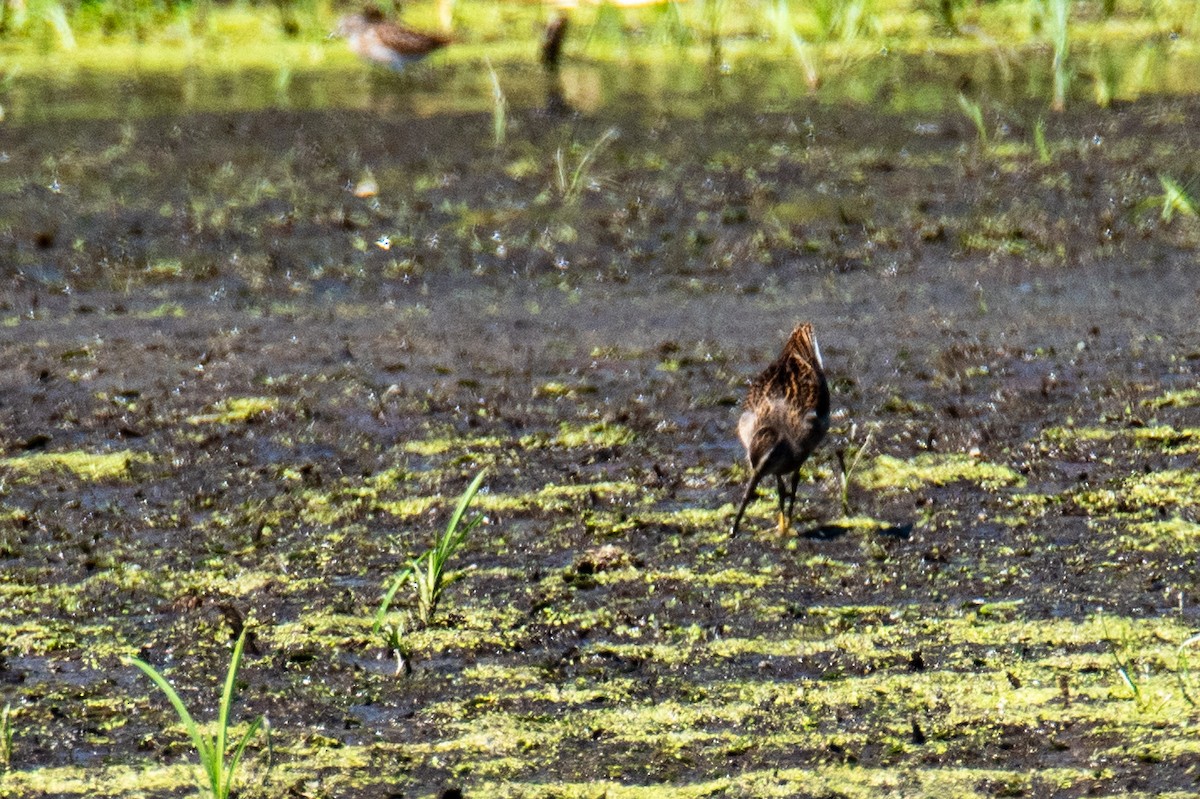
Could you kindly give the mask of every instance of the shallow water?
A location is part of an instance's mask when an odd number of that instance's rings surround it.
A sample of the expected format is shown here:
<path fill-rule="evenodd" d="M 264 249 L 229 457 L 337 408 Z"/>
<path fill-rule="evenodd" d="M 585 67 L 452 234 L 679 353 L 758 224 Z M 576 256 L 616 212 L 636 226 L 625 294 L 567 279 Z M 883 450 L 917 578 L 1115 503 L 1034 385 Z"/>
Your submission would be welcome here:
<path fill-rule="evenodd" d="M 548 90 L 556 86 L 569 106 L 587 113 L 640 115 L 651 110 L 673 117 L 692 118 L 718 106 L 743 106 L 768 110 L 806 98 L 830 105 L 855 104 L 901 113 L 931 113 L 953 108 L 960 91 L 998 104 L 1019 106 L 1045 101 L 1052 78 L 1049 54 L 983 47 L 971 55 L 917 54 L 882 48 L 830 65 L 817 90 L 808 87 L 799 64 L 782 58 L 764 42 L 761 48 L 743 43 L 730 54 L 708 61 L 689 49 L 639 47 L 618 58 L 582 58 L 564 66 L 557 79 L 549 79 L 528 60 L 500 60 L 495 66 L 508 103 L 515 111 L 544 107 Z M 120 71 L 75 67 L 64 72 L 37 67 L 12 73 L 0 95 L 11 123 L 80 119 L 131 119 L 174 114 L 242 112 L 276 109 L 307 111 L 346 109 L 410 113 L 421 116 L 488 111 L 493 107 L 493 89 L 486 65 L 473 61 L 441 61 L 437 56 L 399 75 L 343 62 L 318 67 L 283 63 L 276 69 L 238 69 L 202 61 L 180 71 L 148 65 Z M 1078 49 L 1073 61 L 1081 66 L 1072 84 L 1072 102 L 1094 103 L 1102 82 L 1113 101 L 1127 101 L 1143 96 L 1186 96 L 1200 90 L 1200 55 L 1174 47 L 1169 40 Z"/>

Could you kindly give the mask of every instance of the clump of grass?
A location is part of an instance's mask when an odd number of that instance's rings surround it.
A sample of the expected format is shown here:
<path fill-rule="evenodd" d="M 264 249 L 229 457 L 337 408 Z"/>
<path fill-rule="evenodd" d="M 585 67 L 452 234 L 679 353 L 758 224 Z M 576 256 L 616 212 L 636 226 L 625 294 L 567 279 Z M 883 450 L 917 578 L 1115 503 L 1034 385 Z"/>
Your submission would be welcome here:
<path fill-rule="evenodd" d="M 975 288 L 977 309 L 980 315 L 986 315 L 988 312 L 988 306 L 986 301 L 984 289 L 980 281 L 976 281 L 974 288 Z"/>
<path fill-rule="evenodd" d="M 1131 662 L 1123 655 L 1131 649 L 1131 643 L 1126 639 L 1119 642 L 1109 633 L 1107 624 L 1101 615 L 1100 620 L 1106 643 L 1117 674 L 1121 681 L 1130 690 L 1130 698 L 1135 704 L 1138 709 L 1143 711 L 1148 709 L 1149 700 L 1143 693 L 1134 674 Z"/>
<path fill-rule="evenodd" d="M 658 40 L 676 47 L 682 48 L 692 43 L 694 37 L 692 31 L 684 21 L 679 2 L 675 0 L 668 0 L 668 2 L 652 7 L 658 13 L 654 26 Z"/>
<path fill-rule="evenodd" d="M 1179 684 L 1184 699 L 1193 707 L 1197 706 L 1197 702 L 1194 696 L 1195 686 L 1189 660 L 1186 654 L 1186 650 L 1200 643 L 1200 635 L 1193 635 L 1181 643 L 1177 650 L 1177 659 L 1176 678 Z"/>
<path fill-rule="evenodd" d="M 981 147 L 986 147 L 988 142 L 988 137 L 981 104 L 972 100 L 960 93 L 958 96 L 958 102 L 960 107 L 976 128 L 978 141 Z"/>
<path fill-rule="evenodd" d="M 46 27 L 56 35 L 60 47 L 65 50 L 74 50 L 77 46 L 75 35 L 64 4 L 59 2 L 48 2 L 35 5 L 33 16 L 39 17 Z"/>
<path fill-rule="evenodd" d="M 207 779 L 207 786 L 213 799 L 226 799 L 230 796 L 234 778 L 248 743 L 265 723 L 264 715 L 256 718 L 234 746 L 232 753 L 227 753 L 229 737 L 230 717 L 237 672 L 240 666 L 248 630 L 243 629 L 236 642 L 218 710 L 216 732 L 211 737 L 203 733 L 171 684 L 151 665 L 135 657 L 126 657 L 124 661 L 138 667 L 154 682 L 167 697 L 175 709 L 186 729 L 198 754 Z"/>
<path fill-rule="evenodd" d="M 709 45 L 710 59 L 715 63 L 721 60 L 721 33 L 723 18 L 726 10 L 724 0 L 705 0 L 704 7 L 704 16 L 707 29 L 706 33 Z"/>
<path fill-rule="evenodd" d="M 935 6 L 935 15 L 939 22 L 953 35 L 958 35 L 959 31 L 956 15 L 961 6 L 966 4 L 960 0 L 935 0 L 931 5 Z"/>
<path fill-rule="evenodd" d="M 1109 108 L 1120 84 L 1121 70 L 1118 59 L 1113 57 L 1109 52 L 1099 51 L 1092 56 L 1090 70 L 1094 77 L 1093 86 L 1096 105 L 1102 108 Z"/>
<path fill-rule="evenodd" d="M 554 171 L 558 184 L 558 192 L 564 203 L 573 203 L 579 199 L 588 180 L 588 172 L 596 158 L 618 134 L 617 128 L 609 127 L 583 155 L 573 169 L 566 167 L 566 157 L 563 153 L 563 148 L 559 148 L 554 154 Z"/>
<path fill-rule="evenodd" d="M 443 590 L 457 577 L 455 573 L 448 572 L 446 567 L 449 560 L 463 545 L 467 537 L 482 521 L 483 517 L 477 514 L 464 522 L 464 517 L 486 474 L 483 469 L 462 495 L 445 531 L 434 546 L 413 560 L 393 578 L 391 586 L 384 595 L 376 615 L 373 632 L 378 633 L 382 627 L 392 602 L 399 589 L 410 581 L 415 584 L 417 605 L 414 619 L 423 627 L 429 625 L 438 606 Z M 397 652 L 401 651 L 394 645 L 400 636 L 399 628 L 393 628 L 390 643 Z"/>
<path fill-rule="evenodd" d="M 493 144 L 495 149 L 499 150 L 505 144 L 508 124 L 507 119 L 507 100 L 500 84 L 498 76 L 489 59 L 485 59 L 488 69 L 492 86 L 493 108 Z"/>
<path fill-rule="evenodd" d="M 1197 209 L 1195 203 L 1184 188 L 1177 182 L 1169 177 L 1160 175 L 1159 179 L 1163 189 L 1162 202 L 1162 219 L 1169 223 L 1177 212 L 1182 216 L 1197 217 Z"/>
<path fill-rule="evenodd" d="M 402 621 L 397 623 L 389 625 L 386 633 L 385 640 L 389 652 L 395 659 L 396 665 L 395 676 L 411 674 L 411 651 L 404 641 L 404 637 L 407 631 L 407 625 Z"/>
<path fill-rule="evenodd" d="M 854 424 L 847 438 L 847 447 L 836 450 L 836 455 L 839 466 L 838 482 L 839 486 L 839 494 L 842 516 L 848 518 L 853 515 L 849 497 L 852 477 L 854 472 L 868 448 L 874 433 L 874 429 L 868 430 L 861 443 L 855 447 L 854 442 L 857 437 L 857 425 Z M 847 461 L 847 450 L 853 447 L 853 456 Z"/>
<path fill-rule="evenodd" d="M 1045 119 L 1039 118 L 1035 124 L 1034 131 L 1034 143 L 1040 164 L 1049 164 L 1052 159 L 1050 151 L 1046 140 L 1045 129 Z"/>
<path fill-rule="evenodd" d="M 6 704 L 0 715 L 0 773 L 10 771 L 13 749 L 13 733 L 11 704 Z"/>
<path fill-rule="evenodd" d="M 1071 0 L 1047 0 L 1048 10 L 1048 26 L 1054 52 L 1052 68 L 1053 72 L 1053 95 L 1051 109 L 1058 112 L 1064 111 L 1069 82 L 1068 61 L 1070 41 L 1069 32 L 1069 23 Z"/>
<path fill-rule="evenodd" d="M 564 203 L 569 204 L 578 200 L 588 180 L 590 167 L 601 150 L 618 136 L 618 129 L 609 127 L 583 155 L 573 170 L 568 169 L 564 153 L 561 147 L 556 151 L 555 158 L 557 186 Z"/>
<path fill-rule="evenodd" d="M 439 30 L 446 32 L 452 30 L 456 10 L 457 0 L 437 0 L 436 7 Z"/>
<path fill-rule="evenodd" d="M 849 41 L 877 26 L 876 14 L 871 0 L 815 0 L 811 7 L 822 35 L 827 40 L 836 40 Z"/>
<path fill-rule="evenodd" d="M 815 62 L 808 44 L 798 33 L 794 23 L 789 0 L 775 0 L 766 6 L 767 17 L 773 28 L 775 37 L 789 46 L 805 74 L 806 82 L 810 89 L 816 89 L 820 82 Z"/>

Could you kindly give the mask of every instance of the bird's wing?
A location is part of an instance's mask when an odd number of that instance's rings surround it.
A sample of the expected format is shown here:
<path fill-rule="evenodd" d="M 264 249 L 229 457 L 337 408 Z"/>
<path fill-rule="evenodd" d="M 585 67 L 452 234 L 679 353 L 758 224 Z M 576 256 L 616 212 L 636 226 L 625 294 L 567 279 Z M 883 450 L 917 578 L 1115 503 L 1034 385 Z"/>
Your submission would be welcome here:
<path fill-rule="evenodd" d="M 450 43 L 449 37 L 434 33 L 428 33 L 419 31 L 399 25 L 390 23 L 376 26 L 376 32 L 382 44 L 402 54 L 409 55 L 419 55 L 431 52 Z"/>

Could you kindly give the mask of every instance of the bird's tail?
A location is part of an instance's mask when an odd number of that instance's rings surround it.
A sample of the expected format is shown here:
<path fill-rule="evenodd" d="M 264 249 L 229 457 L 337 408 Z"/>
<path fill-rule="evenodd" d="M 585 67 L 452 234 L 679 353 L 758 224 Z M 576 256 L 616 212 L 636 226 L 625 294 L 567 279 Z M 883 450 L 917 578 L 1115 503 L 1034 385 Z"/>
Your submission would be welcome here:
<path fill-rule="evenodd" d="M 823 362 L 819 347 L 813 334 L 812 324 L 806 322 L 796 326 L 785 346 L 785 351 L 809 364 L 814 364 L 819 370 L 823 370 Z"/>

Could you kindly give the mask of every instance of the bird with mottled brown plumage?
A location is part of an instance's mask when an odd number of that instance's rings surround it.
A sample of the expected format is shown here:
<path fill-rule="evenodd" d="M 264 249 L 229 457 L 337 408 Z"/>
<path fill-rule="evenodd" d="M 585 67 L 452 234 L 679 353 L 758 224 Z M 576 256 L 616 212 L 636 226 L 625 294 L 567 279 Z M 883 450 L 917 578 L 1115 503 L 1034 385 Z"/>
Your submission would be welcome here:
<path fill-rule="evenodd" d="M 376 9 L 369 9 L 361 13 L 344 16 L 339 20 L 336 34 L 345 38 L 351 50 L 364 59 L 390 68 L 399 72 L 408 64 L 421 59 L 452 42 L 451 38 L 441 34 L 418 31 L 388 20 Z"/>
<path fill-rule="evenodd" d="M 811 323 L 796 325 L 778 358 L 753 381 L 748 391 L 744 411 L 738 423 L 738 436 L 746 450 L 752 472 L 751 478 L 732 526 L 732 534 L 736 535 L 741 519 L 761 480 L 773 474 L 777 481 L 779 505 L 779 529 L 782 534 L 789 529 L 799 480 L 799 469 L 825 437 L 829 427 L 830 396 L 819 348 L 813 335 Z"/>

